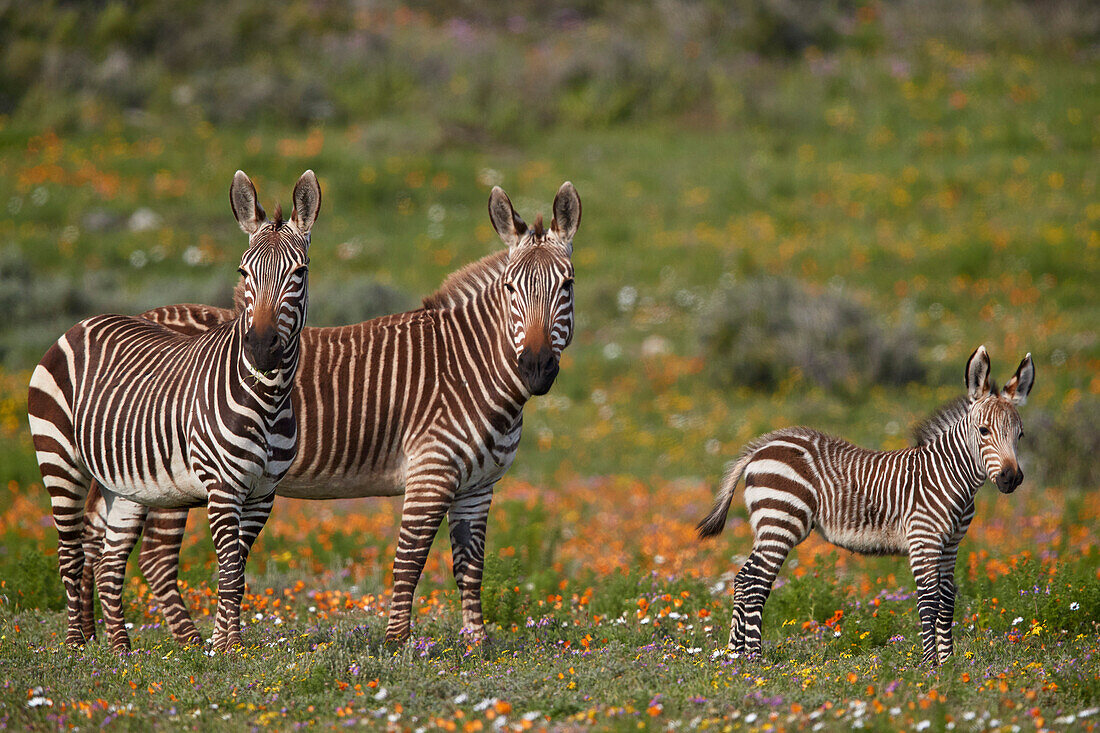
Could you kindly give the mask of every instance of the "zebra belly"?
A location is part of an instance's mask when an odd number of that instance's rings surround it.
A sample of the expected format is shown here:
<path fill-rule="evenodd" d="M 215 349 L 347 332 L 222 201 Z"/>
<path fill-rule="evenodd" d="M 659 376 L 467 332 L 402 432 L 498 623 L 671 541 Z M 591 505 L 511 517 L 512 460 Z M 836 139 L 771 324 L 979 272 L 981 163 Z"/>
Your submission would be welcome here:
<path fill-rule="evenodd" d="M 872 555 L 908 555 L 908 541 L 901 527 L 890 525 L 875 527 L 868 525 L 860 527 L 839 527 L 820 524 L 816 527 L 824 538 L 835 545 L 854 552 Z"/>
<path fill-rule="evenodd" d="M 291 498 L 310 499 L 339 499 L 402 495 L 405 491 L 406 477 L 405 463 L 401 462 L 398 466 L 390 468 L 373 469 L 356 472 L 342 472 L 329 475 L 314 475 L 296 474 L 293 467 L 286 475 L 276 488 L 277 495 Z"/>
<path fill-rule="evenodd" d="M 206 489 L 189 469 L 185 469 L 175 475 L 159 474 L 140 479 L 115 477 L 93 474 L 100 483 L 114 493 L 127 499 L 149 506 L 167 508 L 193 507 L 205 504 L 208 499 Z"/>

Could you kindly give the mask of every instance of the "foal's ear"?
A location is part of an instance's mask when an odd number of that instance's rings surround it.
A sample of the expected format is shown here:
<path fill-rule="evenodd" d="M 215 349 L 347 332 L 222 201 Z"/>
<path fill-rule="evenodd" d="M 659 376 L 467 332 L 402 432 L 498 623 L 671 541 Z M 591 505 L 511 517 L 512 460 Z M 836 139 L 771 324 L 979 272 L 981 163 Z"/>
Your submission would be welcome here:
<path fill-rule="evenodd" d="M 966 366 L 966 382 L 969 399 L 974 400 L 984 396 L 990 392 L 989 374 L 990 370 L 990 361 L 984 345 L 980 345 L 971 355 Z"/>
<path fill-rule="evenodd" d="M 491 221 L 495 229 L 502 240 L 511 250 L 517 246 L 522 236 L 527 230 L 527 226 L 515 211 L 507 194 L 498 186 L 494 186 L 490 195 L 488 206 Z"/>
<path fill-rule="evenodd" d="M 571 182 L 566 181 L 560 188 L 554 201 L 553 208 L 554 217 L 551 223 L 551 229 L 559 239 L 571 246 L 572 239 L 578 229 L 581 217 L 581 202 L 576 190 Z"/>
<path fill-rule="evenodd" d="M 1029 352 L 1021 362 L 1015 374 L 1002 390 L 1002 396 L 1017 405 L 1024 405 L 1034 383 L 1035 369 Z"/>
<path fill-rule="evenodd" d="M 299 230 L 303 234 L 308 234 L 318 215 L 321 202 L 321 191 L 316 176 L 312 170 L 306 170 L 297 182 L 293 194 L 293 200 L 294 208 L 291 215 L 291 221 Z"/>
<path fill-rule="evenodd" d="M 256 189 L 249 177 L 242 170 L 237 170 L 234 176 L 230 191 L 230 197 L 231 207 L 241 229 L 246 233 L 250 235 L 256 231 L 266 218 L 266 214 L 258 202 Z"/>

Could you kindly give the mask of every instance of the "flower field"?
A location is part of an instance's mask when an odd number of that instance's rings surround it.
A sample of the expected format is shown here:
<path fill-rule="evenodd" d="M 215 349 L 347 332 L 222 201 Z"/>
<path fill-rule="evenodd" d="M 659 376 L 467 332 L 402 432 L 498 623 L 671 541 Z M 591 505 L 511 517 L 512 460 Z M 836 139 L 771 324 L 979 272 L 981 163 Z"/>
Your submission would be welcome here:
<path fill-rule="evenodd" d="M 791 18 L 723 15 L 717 5 L 603 2 L 559 17 L 522 3 L 514 16 L 457 18 L 448 4 L 291 3 L 274 18 L 254 0 L 237 0 L 214 20 L 194 12 L 171 38 L 158 29 L 171 3 L 147 2 L 132 14 L 45 5 L 10 19 L 18 41 L 0 49 L 9 78 L 0 85 L 0 617 L 0 727 L 13 730 L 343 728 L 406 730 L 1093 730 L 1100 727 L 1100 386 L 1100 80 L 1091 13 L 1068 0 L 1043 18 L 1029 3 L 972 3 L 961 16 L 917 4 L 865 2 Z M 574 182 L 585 207 L 574 251 L 577 330 L 553 389 L 525 407 L 523 442 L 513 467 L 497 487 L 489 520 L 483 598 L 491 642 L 473 647 L 464 639 L 446 532 L 440 532 L 417 593 L 412 641 L 396 651 L 383 646 L 400 499 L 315 502 L 279 499 L 248 564 L 243 648 L 225 656 L 174 644 L 134 562 L 123 597 L 135 650 L 118 656 L 99 643 L 66 648 L 54 533 L 26 423 L 26 384 L 42 352 L 76 320 L 100 312 L 136 312 L 169 302 L 228 303 L 244 242 L 224 195 L 237 167 L 250 173 L 269 212 L 306 167 L 317 171 L 324 196 L 311 247 L 309 323 L 332 326 L 414 307 L 453 270 L 500 247 L 484 207 L 492 185 L 502 185 L 527 221 L 546 213 L 562 180 Z M 1009 497 L 987 485 L 959 554 L 954 657 L 940 668 L 921 667 L 914 581 L 904 558 L 854 556 L 813 535 L 792 553 L 765 608 L 762 658 L 726 657 L 734 575 L 752 546 L 740 496 L 724 534 L 704 543 L 694 537 L 725 464 L 756 434 L 803 423 L 880 450 L 909 445 L 911 426 L 963 391 L 963 363 L 984 343 L 999 384 L 1030 351 L 1038 380 L 1021 414 L 1023 486 Z M 216 604 L 214 556 L 204 513 L 192 512 L 181 574 L 185 598 L 207 638 Z M 247 48 L 281 48 L 270 58 L 244 52 L 227 73 L 203 65 L 232 34 L 211 33 L 223 22 Z"/>

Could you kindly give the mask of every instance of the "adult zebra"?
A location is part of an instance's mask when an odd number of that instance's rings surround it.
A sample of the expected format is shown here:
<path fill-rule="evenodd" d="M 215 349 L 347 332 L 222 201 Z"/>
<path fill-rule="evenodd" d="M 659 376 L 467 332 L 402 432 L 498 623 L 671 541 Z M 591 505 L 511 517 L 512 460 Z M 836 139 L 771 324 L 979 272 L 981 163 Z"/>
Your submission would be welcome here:
<path fill-rule="evenodd" d="M 254 537 L 265 524 L 273 502 L 273 489 L 296 455 L 297 432 L 290 392 L 299 360 L 299 337 L 307 311 L 307 271 L 310 231 L 319 210 L 321 194 L 314 172 L 306 171 L 295 185 L 291 219 L 284 221 L 279 210 L 269 222 L 248 176 L 237 170 L 230 189 L 231 208 L 250 241 L 240 263 L 243 308 L 236 317 L 198 335 L 187 336 L 142 318 L 112 315 L 94 317 L 76 324 L 48 350 L 31 377 L 28 400 L 31 434 L 59 536 L 58 557 L 68 608 L 67 643 L 83 644 L 81 583 L 84 559 L 81 544 L 86 498 L 93 480 L 101 487 L 107 532 L 96 570 L 112 648 L 128 649 L 120 599 L 125 563 L 149 506 L 180 507 L 207 505 L 219 567 L 218 602 L 213 647 L 220 651 L 240 643 L 240 611 L 248 546 L 241 537 Z"/>
<path fill-rule="evenodd" d="M 394 583 L 386 640 L 401 642 L 410 636 L 412 597 L 437 529 L 448 514 L 455 580 L 460 590 L 464 632 L 475 642 L 485 638 L 480 594 L 484 562 L 486 523 L 494 486 L 512 463 L 520 440 L 523 406 L 530 397 L 548 392 L 557 374 L 559 359 L 573 333 L 573 290 L 572 241 L 580 223 L 581 203 L 573 184 L 565 182 L 556 195 L 549 230 L 540 217 L 528 228 L 501 188 L 494 188 L 488 201 L 491 222 L 509 249 L 489 255 L 449 276 L 439 291 L 424 299 L 421 309 L 339 328 L 305 328 L 299 377 L 292 394 L 302 443 L 297 457 L 276 491 L 283 497 L 317 499 L 405 495 L 394 567 Z M 187 511 L 151 510 L 138 561 L 174 635 L 183 644 L 200 639 L 177 588 L 177 570 Z M 233 314 L 229 310 L 189 305 L 160 308 L 144 316 L 187 331 L 203 331 Z M 85 552 L 96 555 L 104 527 L 103 501 L 93 500 L 88 511 L 99 518 L 89 529 Z M 94 634 L 91 582 L 85 584 L 85 630 Z"/>
<path fill-rule="evenodd" d="M 958 547 L 974 515 L 974 495 L 989 477 L 1002 493 L 1012 493 L 1024 479 L 1015 451 L 1023 427 L 1016 406 L 1024 403 L 1035 379 L 1030 353 L 1024 358 L 1013 377 L 999 393 L 989 379 L 990 361 L 983 345 L 970 356 L 965 371 L 968 395 L 945 406 L 917 429 L 917 446 L 889 452 L 870 451 L 801 426 L 778 430 L 751 441 L 728 467 L 713 509 L 698 526 L 701 538 L 721 533 L 739 477 L 745 475 L 745 499 L 754 536 L 753 552 L 735 578 L 734 610 L 729 646 L 732 651 L 755 653 L 761 649 L 761 612 L 776 577 L 790 550 L 816 527 L 831 543 L 862 554 L 908 554 L 917 585 L 924 662 L 944 662 L 952 653 L 952 625 L 955 597 L 954 572 Z"/>

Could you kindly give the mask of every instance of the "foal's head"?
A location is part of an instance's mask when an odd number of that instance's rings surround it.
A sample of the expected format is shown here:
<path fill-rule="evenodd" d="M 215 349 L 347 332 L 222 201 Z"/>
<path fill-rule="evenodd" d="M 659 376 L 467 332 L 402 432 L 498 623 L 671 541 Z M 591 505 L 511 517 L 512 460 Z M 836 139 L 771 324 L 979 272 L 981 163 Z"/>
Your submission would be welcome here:
<path fill-rule="evenodd" d="M 989 379 L 990 361 L 984 346 L 979 346 L 969 359 L 966 367 L 967 401 L 967 421 L 970 431 L 970 445 L 976 450 L 988 478 L 993 481 L 1001 492 L 1007 494 L 1016 490 L 1022 482 L 1023 474 L 1017 455 L 1017 443 L 1023 432 L 1017 406 L 1024 404 L 1034 382 L 1034 368 L 1030 353 L 1025 356 L 1011 380 L 999 392 Z"/>
<path fill-rule="evenodd" d="M 558 372 L 561 353 L 571 341 L 573 332 L 573 288 L 572 241 L 581 219 L 581 205 L 578 193 L 569 181 L 560 187 L 553 205 L 553 217 L 549 229 L 543 228 L 541 215 L 530 228 L 515 211 L 508 197 L 502 189 L 494 187 L 489 200 L 489 214 L 494 227 L 509 249 L 508 262 L 501 277 L 508 294 L 518 372 L 528 391 L 535 395 L 545 394 L 551 387 Z"/>
<path fill-rule="evenodd" d="M 257 200 L 256 189 L 247 175 L 238 169 L 231 184 L 230 201 L 234 214 L 242 230 L 249 235 L 249 245 L 242 257 L 239 270 L 243 278 L 239 288 L 243 300 L 245 321 L 244 352 L 246 360 L 254 369 L 265 373 L 280 366 L 285 352 L 292 346 L 304 325 L 308 303 L 307 282 L 309 257 L 310 231 L 319 211 L 321 194 L 315 174 L 309 169 L 298 180 L 293 193 L 294 208 L 289 221 L 284 221 L 279 209 L 270 221 Z"/>

